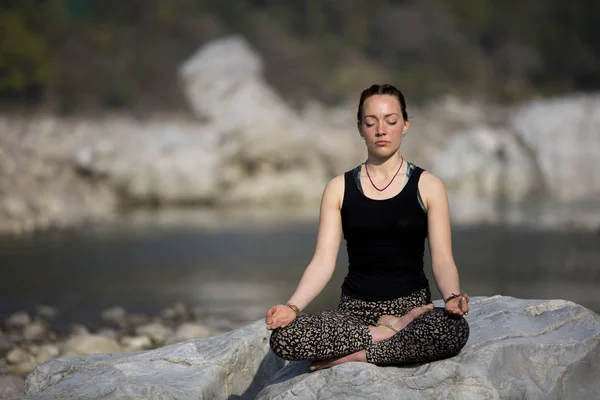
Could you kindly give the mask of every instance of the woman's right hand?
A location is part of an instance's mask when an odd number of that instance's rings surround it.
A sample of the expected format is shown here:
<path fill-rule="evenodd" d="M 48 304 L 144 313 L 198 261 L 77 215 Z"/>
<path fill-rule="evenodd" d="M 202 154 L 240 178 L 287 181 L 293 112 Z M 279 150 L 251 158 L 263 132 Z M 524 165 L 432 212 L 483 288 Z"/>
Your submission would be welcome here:
<path fill-rule="evenodd" d="M 291 323 L 296 317 L 296 312 L 289 307 L 285 305 L 277 305 L 270 308 L 267 312 L 265 321 L 267 325 L 267 329 L 271 330 L 285 327 Z"/>

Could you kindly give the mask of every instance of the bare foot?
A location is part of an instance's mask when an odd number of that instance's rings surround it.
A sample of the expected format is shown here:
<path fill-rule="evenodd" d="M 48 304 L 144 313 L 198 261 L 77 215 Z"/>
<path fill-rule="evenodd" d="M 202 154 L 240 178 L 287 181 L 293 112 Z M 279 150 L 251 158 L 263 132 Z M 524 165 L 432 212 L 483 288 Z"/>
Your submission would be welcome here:
<path fill-rule="evenodd" d="M 348 362 L 366 362 L 366 354 L 365 350 L 361 350 L 361 351 L 340 357 L 322 360 L 314 361 L 310 364 L 309 370 L 313 371 L 318 370 L 329 368 L 333 366 L 342 364 Z"/>
<path fill-rule="evenodd" d="M 384 315 L 379 318 L 377 326 L 373 327 L 369 327 L 374 342 L 384 340 L 392 336 L 399 331 L 403 329 L 416 318 L 424 313 L 433 309 L 435 305 L 429 304 L 424 306 L 418 307 L 411 310 L 406 314 L 400 318 L 390 315 Z"/>

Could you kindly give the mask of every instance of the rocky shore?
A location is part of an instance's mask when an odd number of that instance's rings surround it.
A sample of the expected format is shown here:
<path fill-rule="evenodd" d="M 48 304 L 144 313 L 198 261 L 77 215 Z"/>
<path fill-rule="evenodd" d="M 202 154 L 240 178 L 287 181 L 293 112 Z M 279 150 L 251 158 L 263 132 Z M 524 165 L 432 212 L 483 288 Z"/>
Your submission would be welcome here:
<path fill-rule="evenodd" d="M 600 390 L 600 365 L 597 361 L 600 354 L 600 315 L 566 300 L 529 300 L 500 296 L 471 298 L 471 311 L 467 317 L 471 330 L 469 341 L 459 355 L 448 359 L 417 365 L 380 367 L 365 363 L 348 363 L 325 370 L 309 373 L 307 362 L 284 362 L 268 350 L 269 333 L 261 320 L 225 334 L 205 339 L 189 341 L 142 352 L 81 356 L 51 360 L 37 367 L 27 378 L 25 398 L 46 399 L 69 398 L 90 399 L 138 398 L 193 399 L 329 399 L 333 398 L 406 399 L 493 399 L 516 398 L 539 399 L 592 399 Z"/>
<path fill-rule="evenodd" d="M 77 117 L 67 118 L 54 115 L 0 116 L 0 232 L 20 234 L 57 229 L 79 228 L 84 224 L 118 220 L 124 210 L 152 207 L 182 207 L 222 208 L 251 207 L 294 209 L 298 207 L 317 206 L 326 181 L 363 161 L 366 153 L 356 131 L 356 99 L 333 108 L 312 102 L 298 109 L 287 104 L 263 78 L 262 58 L 239 36 L 220 38 L 202 47 L 180 66 L 179 79 L 192 116 L 156 115 L 141 119 L 128 115 L 105 115 L 92 118 Z M 595 176 L 600 167 L 600 94 L 575 94 L 561 98 L 537 100 L 508 107 L 448 96 L 418 108 L 412 106 L 407 93 L 411 128 L 402 146 L 404 156 L 444 179 L 448 190 L 455 224 L 507 223 L 546 227 L 596 229 L 600 226 L 600 181 Z"/>
<path fill-rule="evenodd" d="M 23 311 L 14 313 L 5 320 L 0 331 L 0 398 L 21 395 L 24 391 L 25 378 L 39 365 L 52 359 L 100 354 L 110 354 L 148 350 L 192 339 L 203 339 L 224 333 L 223 325 L 211 326 L 205 320 L 204 310 L 181 303 L 177 303 L 154 316 L 128 312 L 120 306 L 104 310 L 97 318 L 103 322 L 95 329 L 73 322 L 66 333 L 55 324 L 56 309 L 49 306 L 40 306 L 33 315 Z"/>

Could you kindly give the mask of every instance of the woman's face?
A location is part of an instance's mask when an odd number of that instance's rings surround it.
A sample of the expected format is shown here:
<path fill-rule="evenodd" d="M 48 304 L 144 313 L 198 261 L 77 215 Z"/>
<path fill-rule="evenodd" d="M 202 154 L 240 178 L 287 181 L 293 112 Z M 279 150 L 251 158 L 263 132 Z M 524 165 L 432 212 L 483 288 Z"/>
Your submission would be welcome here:
<path fill-rule="evenodd" d="M 397 152 L 401 144 L 403 136 L 408 129 L 409 122 L 403 119 L 399 101 L 394 97 L 390 95 L 373 95 L 365 100 L 363 107 L 362 119 L 359 124 L 359 132 L 364 139 L 369 152 L 379 157 L 386 158 Z"/>

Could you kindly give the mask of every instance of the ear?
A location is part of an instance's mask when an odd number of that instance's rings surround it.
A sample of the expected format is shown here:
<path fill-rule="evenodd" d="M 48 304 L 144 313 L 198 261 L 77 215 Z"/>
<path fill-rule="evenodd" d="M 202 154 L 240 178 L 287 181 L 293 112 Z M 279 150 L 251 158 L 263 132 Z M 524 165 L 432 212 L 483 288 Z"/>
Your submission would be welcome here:
<path fill-rule="evenodd" d="M 406 120 L 405 122 L 404 120 L 404 125 L 402 131 L 402 135 L 405 136 L 406 136 L 407 133 L 410 125 L 410 120 Z"/>

